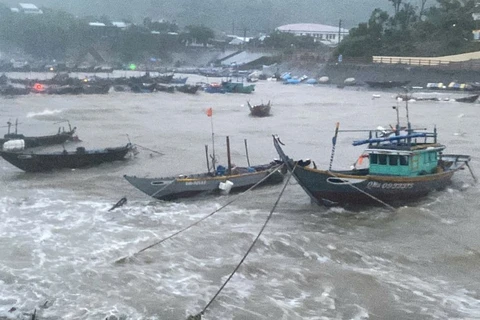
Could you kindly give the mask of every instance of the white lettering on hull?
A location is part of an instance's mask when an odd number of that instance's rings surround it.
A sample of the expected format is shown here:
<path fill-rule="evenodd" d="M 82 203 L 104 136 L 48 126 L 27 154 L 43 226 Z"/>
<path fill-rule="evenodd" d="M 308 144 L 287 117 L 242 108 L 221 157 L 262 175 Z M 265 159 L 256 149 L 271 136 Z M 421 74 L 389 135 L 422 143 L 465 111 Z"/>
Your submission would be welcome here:
<path fill-rule="evenodd" d="M 381 189 L 398 190 L 402 190 L 411 189 L 415 186 L 414 185 L 413 183 L 382 183 L 374 181 L 370 181 L 369 183 L 368 181 L 367 188 L 370 189 Z"/>
<path fill-rule="evenodd" d="M 204 181 L 197 181 L 185 182 L 185 185 L 188 186 L 202 185 L 206 185 L 207 183 L 207 182 L 203 180 Z"/>

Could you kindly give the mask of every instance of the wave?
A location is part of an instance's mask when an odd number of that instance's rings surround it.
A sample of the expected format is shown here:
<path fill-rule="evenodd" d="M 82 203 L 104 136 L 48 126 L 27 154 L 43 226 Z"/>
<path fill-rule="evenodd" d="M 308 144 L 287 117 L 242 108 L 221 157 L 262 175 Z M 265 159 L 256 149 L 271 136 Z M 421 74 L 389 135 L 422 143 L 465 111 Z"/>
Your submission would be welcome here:
<path fill-rule="evenodd" d="M 27 118 L 33 118 L 52 119 L 50 118 L 58 119 L 58 117 L 53 117 L 56 115 L 57 115 L 62 112 L 62 110 L 56 109 L 52 110 L 46 109 L 44 111 L 38 112 L 31 112 L 27 113 Z"/>

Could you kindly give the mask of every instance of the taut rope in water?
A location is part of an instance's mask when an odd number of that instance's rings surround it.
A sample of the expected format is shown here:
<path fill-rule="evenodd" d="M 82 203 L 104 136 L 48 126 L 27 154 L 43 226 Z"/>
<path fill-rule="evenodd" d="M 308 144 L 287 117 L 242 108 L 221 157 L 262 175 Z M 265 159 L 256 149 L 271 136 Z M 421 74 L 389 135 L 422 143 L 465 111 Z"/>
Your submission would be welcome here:
<path fill-rule="evenodd" d="M 201 312 L 194 316 L 189 316 L 186 320 L 195 319 L 201 319 L 201 315 L 203 315 L 207 309 L 213 302 L 227 284 L 233 276 L 237 271 L 253 248 L 254 246 L 265 229 L 268 223 L 273 215 L 273 213 L 277 206 L 287 186 L 292 175 L 291 172 L 282 189 L 267 218 L 263 225 L 258 234 L 250 246 L 247 251 L 233 271 L 214 296 L 203 309 Z"/>
<path fill-rule="evenodd" d="M 351 183 L 346 183 L 350 186 L 360 192 L 366 195 L 376 201 L 393 211 L 396 211 L 396 209 L 392 206 L 383 201 L 369 193 L 355 186 Z M 327 171 L 335 177 L 339 179 L 343 179 L 334 173 L 331 171 Z"/>
<path fill-rule="evenodd" d="M 138 144 L 135 144 L 135 146 L 137 146 L 143 149 L 156 153 L 163 156 L 165 154 L 160 152 L 159 152 L 149 148 L 142 146 Z"/>
<path fill-rule="evenodd" d="M 241 193 L 236 197 L 229 201 L 224 205 L 207 215 L 193 223 L 183 228 L 167 237 L 155 242 L 152 244 L 138 251 L 132 255 L 120 258 L 114 262 L 116 263 L 123 263 L 128 259 L 137 255 L 153 247 L 160 244 L 169 239 L 187 230 L 205 220 L 226 207 L 232 203 L 237 200 L 246 193 L 256 187 L 268 178 L 277 171 L 283 167 L 284 164 L 280 165 L 250 188 L 245 191 Z"/>

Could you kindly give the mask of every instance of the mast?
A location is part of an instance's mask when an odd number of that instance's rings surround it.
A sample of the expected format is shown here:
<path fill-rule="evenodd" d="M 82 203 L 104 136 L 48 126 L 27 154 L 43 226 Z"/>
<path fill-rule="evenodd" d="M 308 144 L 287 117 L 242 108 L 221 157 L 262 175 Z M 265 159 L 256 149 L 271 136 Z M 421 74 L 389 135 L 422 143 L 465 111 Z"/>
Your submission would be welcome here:
<path fill-rule="evenodd" d="M 226 137 L 227 151 L 228 167 L 228 175 L 231 175 L 231 171 L 232 167 L 231 162 L 231 158 L 230 147 L 229 136 Z"/>

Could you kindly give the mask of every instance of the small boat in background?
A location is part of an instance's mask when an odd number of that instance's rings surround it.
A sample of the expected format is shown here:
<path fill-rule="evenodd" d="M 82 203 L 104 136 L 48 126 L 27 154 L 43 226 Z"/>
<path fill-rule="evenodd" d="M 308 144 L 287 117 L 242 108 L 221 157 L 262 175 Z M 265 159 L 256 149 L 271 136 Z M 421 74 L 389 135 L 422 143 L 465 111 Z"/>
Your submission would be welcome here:
<path fill-rule="evenodd" d="M 480 95 L 476 94 L 478 95 L 473 95 L 465 97 L 460 98 L 456 98 L 455 101 L 459 102 L 468 103 L 474 103 L 478 99 Z"/>
<path fill-rule="evenodd" d="M 76 130 L 76 127 L 71 127 L 69 122 L 67 120 L 70 129 L 66 132 L 64 128 L 59 128 L 57 134 L 42 136 L 26 136 L 17 133 L 18 123 L 18 119 L 15 124 L 15 132 L 12 134 L 11 129 L 12 124 L 9 120 L 7 123 L 8 127 L 8 133 L 4 135 L 4 137 L 0 139 L 0 147 L 2 147 L 5 142 L 12 140 L 24 140 L 24 148 L 32 148 L 42 146 L 60 144 L 64 143 L 69 140 L 75 140 L 74 134 Z"/>
<path fill-rule="evenodd" d="M 185 85 L 177 86 L 176 85 L 175 89 L 180 92 L 191 94 L 196 94 L 197 92 L 201 87 L 201 85 L 195 85 L 183 84 Z"/>
<path fill-rule="evenodd" d="M 251 105 L 249 101 L 247 101 L 250 111 L 250 115 L 256 117 L 265 117 L 270 116 L 271 104 L 270 100 L 267 104 L 265 104 Z"/>
<path fill-rule="evenodd" d="M 20 169 L 27 172 L 42 172 L 67 168 L 72 169 L 95 166 L 103 163 L 116 161 L 125 159 L 126 155 L 130 152 L 134 152 L 134 147 L 130 142 L 126 146 L 110 148 L 87 150 L 83 147 L 77 147 L 75 151 L 70 151 L 64 150 L 60 152 L 52 152 L 48 153 L 38 152 L 38 153 L 22 151 L 9 151 L 1 150 L 0 154 L 6 161 Z"/>

